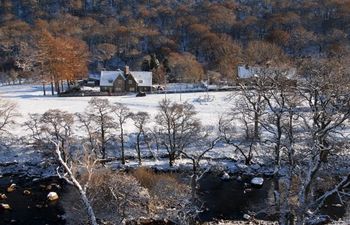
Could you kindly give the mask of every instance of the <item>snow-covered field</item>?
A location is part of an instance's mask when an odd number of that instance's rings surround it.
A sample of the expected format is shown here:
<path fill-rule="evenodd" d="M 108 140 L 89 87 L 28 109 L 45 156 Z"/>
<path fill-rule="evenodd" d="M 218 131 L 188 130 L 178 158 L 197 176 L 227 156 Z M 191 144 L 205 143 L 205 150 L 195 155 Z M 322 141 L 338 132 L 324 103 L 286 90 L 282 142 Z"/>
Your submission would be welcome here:
<path fill-rule="evenodd" d="M 184 102 L 186 101 L 194 105 L 198 112 L 198 116 L 204 125 L 213 125 L 221 114 L 228 111 L 233 106 L 226 99 L 230 92 L 212 92 L 208 94 L 213 97 L 211 102 L 202 102 L 198 101 L 199 98 L 203 98 L 206 93 L 198 93 L 154 94 L 150 94 L 145 97 L 135 97 L 135 94 L 123 96 L 112 96 L 100 97 L 109 99 L 111 103 L 119 102 L 128 106 L 132 112 L 144 111 L 150 113 L 151 116 L 156 116 L 158 109 L 158 103 L 165 98 L 178 102 Z M 22 117 L 18 118 L 18 122 L 23 122 L 27 119 L 28 113 L 37 113 L 41 114 L 50 109 L 56 109 L 65 110 L 71 113 L 82 112 L 86 108 L 91 97 L 60 97 L 50 96 L 50 90 L 47 91 L 48 96 L 43 96 L 42 86 L 18 85 L 12 86 L 0 86 L 0 97 L 10 100 L 17 103 L 19 112 L 21 113 Z M 130 122 L 127 129 L 131 132 L 133 128 Z M 15 129 L 24 132 L 21 126 Z"/>
<path fill-rule="evenodd" d="M 0 97 L 16 103 L 18 107 L 18 112 L 22 115 L 16 119 L 18 123 L 10 130 L 14 135 L 22 136 L 29 132 L 23 124 L 28 118 L 28 113 L 37 113 L 41 114 L 50 109 L 56 109 L 65 110 L 71 113 L 82 112 L 86 108 L 91 97 L 62 97 L 50 96 L 51 93 L 48 86 L 47 92 L 48 96 L 43 96 L 42 87 L 30 85 L 15 85 L 11 86 L 0 86 Z M 197 99 L 204 99 L 205 93 L 198 93 L 154 94 L 150 94 L 145 97 L 136 97 L 134 93 L 126 96 L 112 96 L 100 97 L 109 99 L 111 103 L 122 103 L 129 107 L 132 112 L 145 111 L 149 113 L 154 118 L 158 111 L 158 105 L 161 100 L 166 98 L 176 102 L 188 102 L 194 105 L 200 119 L 204 125 L 216 125 L 219 117 L 221 114 L 229 111 L 233 105 L 229 102 L 228 97 L 231 92 L 210 92 L 210 102 L 202 102 Z M 231 147 L 221 144 L 215 148 L 215 151 L 210 152 L 206 155 L 211 158 L 235 158 Z M 144 161 L 144 165 L 156 165 L 162 167 L 168 164 L 167 159 L 156 161 L 151 160 L 150 162 Z M 128 121 L 126 128 L 126 134 L 131 133 L 135 131 L 132 121 Z M 136 155 L 136 151 L 132 148 L 126 148 L 126 155 Z M 22 158 L 25 160 L 32 157 L 29 153 L 24 155 L 21 151 Z M 0 163 L 6 163 L 12 157 L 5 157 L 9 159 L 7 160 L 3 157 Z M 128 162 L 129 166 L 137 166 L 137 162 Z M 222 162 L 228 168 L 232 167 L 231 163 Z M 83 135 L 78 129 L 75 132 L 76 135 Z M 182 164 L 186 164 L 186 160 L 180 160 Z M 145 148 L 145 154 L 150 153 Z M 18 153 L 17 150 L 13 155 Z"/>

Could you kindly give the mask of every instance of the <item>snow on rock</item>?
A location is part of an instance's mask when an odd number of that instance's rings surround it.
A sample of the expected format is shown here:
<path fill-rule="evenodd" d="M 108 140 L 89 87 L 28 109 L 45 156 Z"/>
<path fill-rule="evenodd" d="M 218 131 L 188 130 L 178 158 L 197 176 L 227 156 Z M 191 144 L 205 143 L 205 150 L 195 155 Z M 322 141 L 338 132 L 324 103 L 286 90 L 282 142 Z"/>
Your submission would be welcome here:
<path fill-rule="evenodd" d="M 25 195 L 31 195 L 31 192 L 28 190 L 24 190 L 23 193 Z"/>
<path fill-rule="evenodd" d="M 4 200 L 8 198 L 7 197 L 6 194 L 1 194 L 0 192 L 0 200 Z"/>
<path fill-rule="evenodd" d="M 1 203 L 0 205 L 0 209 L 8 210 L 12 209 L 11 208 L 9 204 Z"/>
<path fill-rule="evenodd" d="M 59 198 L 57 193 L 55 192 L 50 192 L 47 196 L 47 197 L 50 201 L 54 201 L 58 199 Z"/>
<path fill-rule="evenodd" d="M 12 184 L 7 188 L 7 192 L 11 193 L 11 192 L 15 191 L 16 187 L 16 184 Z"/>
<path fill-rule="evenodd" d="M 262 186 L 264 182 L 264 179 L 260 177 L 255 177 L 251 180 L 251 184 L 257 186 Z"/>
<path fill-rule="evenodd" d="M 237 167 L 241 170 L 243 171 L 248 169 L 249 167 L 247 165 L 240 163 L 236 165 L 238 166 Z"/>
<path fill-rule="evenodd" d="M 230 179 L 230 175 L 226 172 L 224 172 L 221 178 L 223 180 L 229 180 Z"/>
<path fill-rule="evenodd" d="M 244 219 L 249 220 L 251 219 L 251 216 L 247 214 L 244 214 L 243 217 Z"/>
<path fill-rule="evenodd" d="M 250 166 L 253 170 L 258 170 L 262 167 L 258 164 L 254 164 Z"/>
<path fill-rule="evenodd" d="M 315 217 L 307 220 L 305 224 L 308 225 L 315 225 L 328 224 L 331 220 L 331 218 L 327 215 L 322 215 Z"/>

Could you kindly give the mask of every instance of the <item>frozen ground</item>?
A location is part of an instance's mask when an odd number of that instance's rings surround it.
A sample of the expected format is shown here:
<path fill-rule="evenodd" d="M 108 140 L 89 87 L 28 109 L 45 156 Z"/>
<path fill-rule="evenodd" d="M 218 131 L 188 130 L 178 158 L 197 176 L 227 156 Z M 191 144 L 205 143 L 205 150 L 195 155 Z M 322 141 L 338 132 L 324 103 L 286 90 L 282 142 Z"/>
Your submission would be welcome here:
<path fill-rule="evenodd" d="M 150 94 L 145 97 L 137 97 L 133 94 L 124 96 L 115 96 L 101 97 L 103 98 L 107 98 L 113 103 L 119 102 L 128 106 L 132 112 L 145 111 L 154 116 L 156 115 L 158 108 L 158 103 L 165 98 L 178 102 L 184 102 L 186 101 L 195 105 L 199 117 L 203 124 L 212 125 L 217 122 L 219 115 L 230 110 L 231 106 L 226 100 L 230 92 L 212 92 L 208 94 L 211 96 L 211 102 L 198 101 L 198 99 L 202 99 L 207 93 L 191 93 L 159 94 Z M 65 110 L 72 113 L 81 112 L 86 108 L 91 97 L 63 97 L 43 96 L 42 86 L 18 85 L 12 86 L 0 86 L 0 97 L 10 100 L 18 104 L 18 111 L 22 114 L 22 118 L 18 118 L 18 122 L 23 122 L 26 120 L 28 113 L 37 113 L 41 114 L 50 109 L 58 109 Z M 132 132 L 133 128 L 132 124 L 130 122 L 127 131 Z M 23 133 L 23 127 L 18 127 L 15 131 Z M 46 93 L 50 94 L 49 88 Z"/>
<path fill-rule="evenodd" d="M 50 91 L 48 86 L 47 92 L 48 96 L 43 96 L 42 87 L 30 85 L 14 85 L 10 86 L 0 86 L 0 97 L 15 102 L 18 106 L 18 111 L 22 116 L 17 118 L 18 124 L 11 129 L 12 133 L 19 136 L 25 135 L 28 131 L 21 124 L 27 120 L 29 113 L 37 113 L 41 114 L 50 109 L 56 109 L 65 110 L 71 113 L 82 112 L 86 108 L 91 97 L 62 97 L 50 96 Z M 230 110 L 232 106 L 227 99 L 229 92 L 210 92 L 210 102 L 197 101 L 204 98 L 205 93 L 159 94 L 150 94 L 145 97 L 135 97 L 135 94 L 124 96 L 113 96 L 103 97 L 108 99 L 113 103 L 119 102 L 128 106 L 132 112 L 145 111 L 149 113 L 153 117 L 157 114 L 158 108 L 158 103 L 165 98 L 178 102 L 188 102 L 194 104 L 198 113 L 198 117 L 204 125 L 212 125 L 217 124 L 218 119 L 221 114 Z M 224 145 L 220 145 L 214 150 L 206 155 L 210 159 L 217 159 L 230 158 L 235 159 L 232 148 Z M 7 157 L 2 156 L 0 163 L 7 163 L 15 155 L 23 160 L 27 160 L 30 158 L 40 158 L 40 155 L 30 152 L 23 152 L 16 148 L 7 151 Z M 166 166 L 168 163 L 167 159 L 161 159 L 154 161 L 150 159 L 144 161 L 144 165 L 155 166 Z M 126 127 L 126 134 L 134 133 L 134 126 L 130 120 Z M 131 147 L 127 150 L 126 155 L 131 156 L 136 156 L 136 151 Z M 189 162 L 185 160 L 179 160 L 178 166 L 185 165 Z M 114 149 L 110 155 L 111 157 L 120 155 Z M 128 166 L 136 166 L 136 162 L 130 161 Z M 83 135 L 80 131 L 76 131 L 76 135 Z M 159 155 L 164 155 L 166 151 L 161 151 Z M 149 155 L 148 150 L 144 149 L 144 153 Z M 227 165 L 228 169 L 234 165 Z"/>

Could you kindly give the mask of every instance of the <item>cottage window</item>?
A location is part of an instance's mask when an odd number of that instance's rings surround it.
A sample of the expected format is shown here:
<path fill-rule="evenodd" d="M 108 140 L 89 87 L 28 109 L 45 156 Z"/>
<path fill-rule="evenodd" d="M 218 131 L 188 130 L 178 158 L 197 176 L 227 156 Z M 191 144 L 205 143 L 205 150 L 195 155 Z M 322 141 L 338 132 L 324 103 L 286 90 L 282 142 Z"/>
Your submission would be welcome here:
<path fill-rule="evenodd" d="M 131 85 L 133 83 L 132 80 L 130 80 L 127 82 Z"/>
<path fill-rule="evenodd" d="M 117 87 L 116 90 L 117 91 L 121 91 L 121 88 Z"/>
<path fill-rule="evenodd" d="M 130 91 L 133 91 L 131 92 L 135 91 L 135 88 L 131 87 L 133 88 L 130 88 Z"/>
<path fill-rule="evenodd" d="M 110 83 L 113 83 L 113 80 L 111 79 L 107 81 Z"/>
<path fill-rule="evenodd" d="M 118 80 L 117 83 L 118 85 L 122 84 L 122 80 Z"/>
<path fill-rule="evenodd" d="M 143 80 L 139 80 L 139 83 L 143 83 Z"/>

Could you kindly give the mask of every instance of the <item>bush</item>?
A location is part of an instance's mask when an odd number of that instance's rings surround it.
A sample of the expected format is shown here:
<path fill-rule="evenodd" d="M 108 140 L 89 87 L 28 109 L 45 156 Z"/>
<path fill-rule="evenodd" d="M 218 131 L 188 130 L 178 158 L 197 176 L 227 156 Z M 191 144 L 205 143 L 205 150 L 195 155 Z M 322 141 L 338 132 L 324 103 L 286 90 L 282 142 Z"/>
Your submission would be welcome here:
<path fill-rule="evenodd" d="M 94 172 L 89 183 L 88 195 L 91 200 L 97 217 L 103 220 L 120 223 L 123 219 L 130 220 L 149 215 L 149 195 L 147 189 L 143 188 L 138 181 L 134 177 L 127 174 L 113 172 L 107 169 L 100 169 Z"/>
<path fill-rule="evenodd" d="M 150 205 L 150 211 L 154 214 L 161 218 L 179 222 L 179 214 L 183 214 L 182 210 L 184 210 L 190 203 L 190 198 L 191 198 L 189 185 L 184 184 L 179 182 L 175 174 L 163 173 L 155 173 L 149 169 L 143 168 L 139 168 L 132 173 L 135 178 L 140 182 L 141 186 L 147 188 L 149 191 L 151 200 Z"/>

